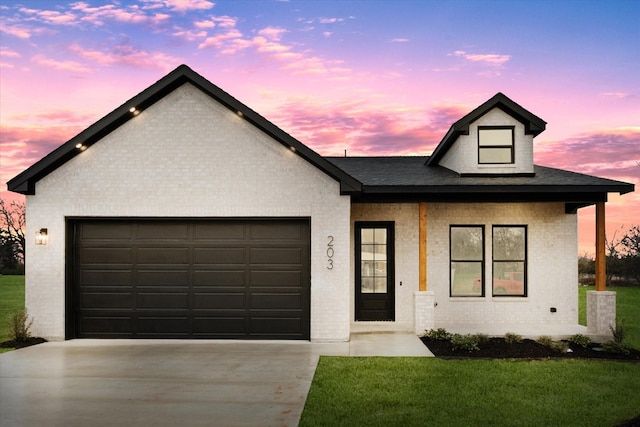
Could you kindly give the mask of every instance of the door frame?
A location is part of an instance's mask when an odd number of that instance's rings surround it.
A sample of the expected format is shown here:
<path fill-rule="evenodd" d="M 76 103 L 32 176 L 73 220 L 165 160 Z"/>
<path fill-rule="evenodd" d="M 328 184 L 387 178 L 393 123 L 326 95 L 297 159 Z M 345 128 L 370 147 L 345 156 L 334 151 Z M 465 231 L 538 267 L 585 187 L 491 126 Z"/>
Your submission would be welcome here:
<path fill-rule="evenodd" d="M 354 247 L 355 273 L 354 288 L 355 296 L 354 321 L 395 321 L 395 221 L 356 221 L 354 224 Z M 364 228 L 383 228 L 387 230 L 387 279 L 386 308 L 387 314 L 385 319 L 363 319 L 361 313 L 363 306 L 363 295 L 382 295 L 380 294 L 364 294 L 360 292 L 362 267 L 361 266 L 361 230 Z"/>

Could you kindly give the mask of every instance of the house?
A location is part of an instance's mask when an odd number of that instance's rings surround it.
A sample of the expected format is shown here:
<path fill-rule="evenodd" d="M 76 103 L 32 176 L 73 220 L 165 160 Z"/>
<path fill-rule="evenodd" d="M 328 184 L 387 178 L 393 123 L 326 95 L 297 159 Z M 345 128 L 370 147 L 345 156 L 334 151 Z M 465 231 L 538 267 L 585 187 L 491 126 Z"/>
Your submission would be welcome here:
<path fill-rule="evenodd" d="M 500 93 L 454 123 L 430 157 L 322 157 L 186 66 L 182 65 L 8 182 L 9 190 L 27 195 L 27 235 L 38 239 L 27 239 L 26 302 L 35 334 L 51 339 L 92 338 L 230 338 L 348 341 L 351 333 L 377 331 L 421 331 L 435 327 L 466 331 L 518 332 L 533 329 L 562 333 L 578 329 L 577 248 L 577 209 L 596 204 L 603 212 L 608 193 L 631 193 L 632 184 L 533 165 L 533 138 L 545 130 L 545 122 Z M 589 311 L 602 331 L 615 317 L 615 294 L 600 288 Z"/>

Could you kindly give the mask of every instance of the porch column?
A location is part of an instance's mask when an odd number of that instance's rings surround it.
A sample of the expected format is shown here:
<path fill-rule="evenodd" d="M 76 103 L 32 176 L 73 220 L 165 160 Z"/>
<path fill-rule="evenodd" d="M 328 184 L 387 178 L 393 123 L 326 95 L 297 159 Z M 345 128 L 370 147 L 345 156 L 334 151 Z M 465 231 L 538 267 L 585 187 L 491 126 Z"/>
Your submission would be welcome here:
<path fill-rule="evenodd" d="M 414 327 L 416 335 L 422 335 L 426 330 L 434 328 L 434 310 L 435 304 L 434 293 L 431 291 L 427 291 L 427 206 L 426 202 L 419 202 L 419 249 L 419 277 L 418 290 L 414 292 Z"/>
<path fill-rule="evenodd" d="M 425 202 L 421 202 L 419 205 L 419 291 L 427 291 L 427 206 Z"/>
<path fill-rule="evenodd" d="M 605 202 L 598 202 L 596 205 L 596 248 L 595 271 L 595 287 L 596 291 L 606 291 L 606 265 L 605 242 L 606 238 L 605 233 Z"/>
<path fill-rule="evenodd" d="M 596 249 L 595 272 L 595 291 L 587 291 L 587 330 L 589 334 L 594 335 L 596 340 L 605 340 L 610 338 L 612 334 L 611 327 L 615 328 L 616 322 L 616 292 L 606 291 L 606 263 L 605 242 L 606 238 L 605 233 L 605 202 L 596 202 Z"/>

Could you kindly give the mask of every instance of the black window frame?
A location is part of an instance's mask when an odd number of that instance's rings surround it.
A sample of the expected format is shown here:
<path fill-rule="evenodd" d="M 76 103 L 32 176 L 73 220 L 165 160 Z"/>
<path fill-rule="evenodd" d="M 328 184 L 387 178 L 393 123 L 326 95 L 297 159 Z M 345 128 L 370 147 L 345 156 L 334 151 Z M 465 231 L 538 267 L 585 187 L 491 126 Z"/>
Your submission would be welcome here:
<path fill-rule="evenodd" d="M 492 232 L 491 236 L 492 242 L 492 257 L 491 292 L 493 297 L 509 297 L 526 298 L 528 294 L 528 226 L 525 224 L 494 224 L 492 227 Z M 497 228 L 522 228 L 524 231 L 524 259 L 504 259 L 496 260 L 495 232 Z M 497 263 L 523 263 L 523 294 L 495 293 L 495 275 L 496 269 L 495 267 Z"/>
<path fill-rule="evenodd" d="M 477 157 L 479 165 L 504 165 L 515 164 L 515 126 L 478 126 L 477 130 L 478 152 L 478 157 Z M 511 130 L 511 145 L 481 145 L 481 141 L 480 134 L 482 130 Z M 485 150 L 500 149 L 504 149 L 509 148 L 511 152 L 510 161 L 508 162 L 481 162 L 481 151 Z"/>
<path fill-rule="evenodd" d="M 485 268 L 486 260 L 486 251 L 485 247 L 486 243 L 485 228 L 485 224 L 451 224 L 449 228 L 449 283 L 450 297 L 455 298 L 481 298 L 486 296 L 486 282 L 485 278 L 486 266 Z M 481 243 L 482 251 L 482 258 L 480 261 L 476 260 L 456 259 L 453 258 L 452 231 L 455 228 L 478 228 L 481 230 L 482 244 Z M 452 266 L 454 262 L 468 262 L 479 263 L 481 267 L 480 282 L 481 290 L 480 295 L 454 295 L 453 290 L 453 283 Z"/>

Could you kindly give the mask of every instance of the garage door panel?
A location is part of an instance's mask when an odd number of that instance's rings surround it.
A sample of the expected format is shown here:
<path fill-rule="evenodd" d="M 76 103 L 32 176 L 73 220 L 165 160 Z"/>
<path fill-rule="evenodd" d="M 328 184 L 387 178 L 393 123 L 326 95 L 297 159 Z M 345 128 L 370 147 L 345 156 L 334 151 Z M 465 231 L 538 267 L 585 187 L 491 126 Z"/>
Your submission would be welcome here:
<path fill-rule="evenodd" d="M 137 239 L 141 241 L 148 240 L 176 239 L 181 240 L 186 240 L 189 236 L 189 226 L 187 223 L 165 222 L 139 222 L 137 226 Z"/>
<path fill-rule="evenodd" d="M 81 274 L 81 282 L 84 288 L 95 286 L 124 287 L 131 287 L 133 283 L 133 274 L 131 270 L 83 270 Z"/>
<path fill-rule="evenodd" d="M 261 247 L 259 248 L 250 248 L 250 260 L 251 264 L 268 264 L 273 265 L 277 264 L 286 265 L 296 264 L 297 265 L 302 263 L 302 248 L 283 248 Z"/>
<path fill-rule="evenodd" d="M 298 223 L 281 223 L 263 222 L 259 223 L 251 224 L 249 229 L 250 231 L 249 235 L 250 239 L 261 240 L 267 239 L 270 240 L 302 240 L 302 226 Z"/>
<path fill-rule="evenodd" d="M 239 287 L 244 288 L 245 280 L 245 270 L 222 270 L 218 271 L 193 271 L 193 285 L 196 287 Z"/>
<path fill-rule="evenodd" d="M 74 268 L 71 318 L 75 329 L 71 336 L 90 338 L 244 338 L 309 339 L 310 273 L 309 221 L 305 220 L 87 220 L 74 220 L 74 257 L 71 261 Z"/>
<path fill-rule="evenodd" d="M 108 228 L 104 227 L 103 223 L 91 223 L 83 224 L 81 235 L 82 239 L 87 240 L 96 239 L 113 241 L 114 240 L 130 240 L 133 235 L 133 224 L 115 222 L 110 224 Z"/>
<path fill-rule="evenodd" d="M 209 240 L 213 240 L 217 241 L 224 240 L 245 240 L 245 224 L 241 223 L 236 223 L 220 222 L 218 223 L 208 222 L 206 223 L 196 223 L 194 227 L 194 238 L 196 241 Z"/>
<path fill-rule="evenodd" d="M 303 285 L 302 271 L 298 270 L 284 271 L 280 270 L 270 271 L 259 270 L 259 271 L 252 270 L 250 273 L 250 286 L 255 287 L 268 287 L 273 286 L 278 287 L 297 288 L 301 288 Z"/>
<path fill-rule="evenodd" d="M 137 285 L 141 287 L 155 287 L 178 286 L 182 286 L 187 287 L 189 284 L 189 272 L 185 270 L 172 271 L 172 270 L 142 270 L 137 272 Z"/>
<path fill-rule="evenodd" d="M 102 265 L 113 264 L 118 264 L 120 265 L 125 264 L 129 265 L 132 264 L 133 258 L 133 248 L 119 246 L 118 247 L 102 248 L 83 248 L 81 256 L 82 262 L 85 264 L 98 264 Z"/>
<path fill-rule="evenodd" d="M 199 335 L 204 338 L 207 337 L 215 338 L 226 337 L 240 337 L 246 335 L 246 321 L 244 316 L 234 316 L 214 317 L 200 316 L 193 319 L 193 330 L 194 334 Z"/>
<path fill-rule="evenodd" d="M 250 300 L 250 309 L 265 309 L 282 311 L 283 310 L 291 310 L 302 309 L 302 297 L 300 294 L 284 293 L 273 294 L 273 293 L 266 294 L 256 293 L 252 293 Z"/>
<path fill-rule="evenodd" d="M 178 264 L 185 265 L 189 263 L 189 249 L 182 247 L 156 247 L 152 248 L 138 248 L 137 253 L 137 262 L 140 264 Z"/>
<path fill-rule="evenodd" d="M 250 321 L 250 330 L 252 334 L 261 335 L 267 335 L 271 336 L 276 335 L 285 335 L 300 334 L 302 331 L 302 320 L 298 317 L 253 317 Z"/>
<path fill-rule="evenodd" d="M 83 317 L 82 328 L 82 334 L 90 334 L 95 337 L 127 337 L 132 335 L 131 331 L 133 330 L 134 321 L 133 317 L 129 316 L 106 315 L 94 314 L 87 314 Z"/>
<path fill-rule="evenodd" d="M 147 335 L 154 334 L 160 336 L 180 335 L 186 337 L 188 336 L 190 328 L 189 325 L 189 318 L 186 316 L 175 317 L 177 316 L 153 315 L 140 315 L 136 322 L 137 329 L 136 334 Z"/>
<path fill-rule="evenodd" d="M 194 248 L 194 263 L 200 265 L 244 265 L 246 261 L 245 253 L 246 253 L 245 248 L 228 248 L 223 247 L 219 248 Z"/>
<path fill-rule="evenodd" d="M 83 292 L 80 297 L 82 306 L 87 309 L 133 309 L 135 306 L 135 295 L 131 292 L 126 293 L 120 292 L 111 292 L 103 291 L 99 293 L 89 292 Z"/>
<path fill-rule="evenodd" d="M 189 294 L 186 292 L 149 292 L 139 291 L 136 300 L 136 307 L 144 309 L 146 308 L 157 309 L 189 309 Z"/>
<path fill-rule="evenodd" d="M 242 310 L 246 307 L 245 293 L 206 293 L 196 292 L 194 295 L 193 305 L 194 309 L 203 309 L 216 310 L 220 309 L 227 310 L 231 309 Z"/>

